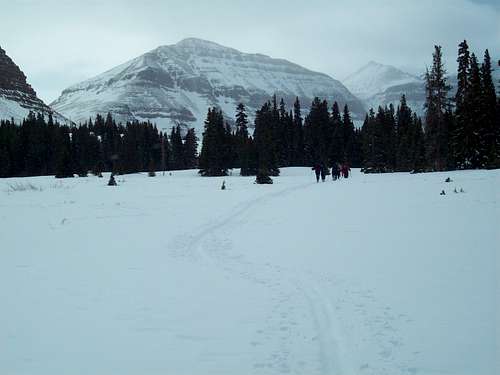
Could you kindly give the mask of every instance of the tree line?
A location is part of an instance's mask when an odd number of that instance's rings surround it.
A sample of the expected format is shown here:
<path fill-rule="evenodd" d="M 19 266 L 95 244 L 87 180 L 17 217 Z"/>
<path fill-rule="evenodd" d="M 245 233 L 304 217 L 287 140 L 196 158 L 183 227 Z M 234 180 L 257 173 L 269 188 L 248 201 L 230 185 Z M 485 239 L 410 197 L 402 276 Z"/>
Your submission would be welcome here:
<path fill-rule="evenodd" d="M 347 104 L 340 114 L 338 103 L 334 102 L 331 111 L 326 101 L 315 98 L 307 115 L 303 118 L 300 101 L 296 99 L 292 110 L 287 109 L 283 99 L 278 101 L 275 95 L 271 100 L 265 103 L 255 114 L 253 137 L 248 132 L 248 115 L 243 104 L 238 104 L 234 132 L 225 121 L 222 112 L 216 108 L 209 109 L 206 120 L 199 163 L 200 174 L 204 176 L 217 176 L 226 175 L 229 169 L 236 167 L 241 168 L 241 175 L 252 175 L 275 176 L 279 175 L 279 168 L 293 166 L 308 166 L 316 163 L 349 162 L 354 166 L 361 166 L 361 131 L 355 129 Z"/>
<path fill-rule="evenodd" d="M 347 104 L 341 109 L 336 101 L 331 106 L 324 100 L 315 97 L 305 117 L 298 97 L 290 110 L 275 95 L 255 113 L 253 135 L 249 130 L 249 116 L 243 103 L 237 106 L 234 126 L 230 126 L 219 108 L 209 108 L 202 137 L 201 152 L 198 158 L 198 139 L 194 129 L 184 130 L 179 126 L 172 127 L 170 134 L 159 131 L 153 123 L 136 121 L 117 124 L 110 113 L 105 117 L 98 115 L 77 127 L 58 124 L 49 116 L 47 120 L 41 115 L 30 114 L 19 125 L 12 121 L 0 121 L 0 177 L 44 175 L 54 175 L 58 177 L 85 176 L 90 171 L 98 175 L 105 171 L 116 173 L 199 168 L 201 176 L 225 176 L 231 168 L 239 168 L 242 176 L 256 175 L 258 181 L 271 182 L 270 177 L 279 175 L 280 167 L 321 165 L 328 166 L 339 163 L 362 168 L 365 172 L 420 171 L 435 171 L 472 168 L 500 168 L 500 102 L 496 95 L 492 74 L 491 58 L 487 49 L 481 65 L 464 40 L 458 48 L 458 81 L 456 93 L 451 97 L 440 46 L 435 46 L 432 67 L 426 71 L 426 92 L 425 115 L 422 120 L 408 105 L 404 94 L 396 108 L 391 104 L 368 112 L 360 129 L 355 128 Z"/>
<path fill-rule="evenodd" d="M 98 175 L 106 171 L 118 174 L 144 171 L 188 169 L 197 167 L 198 141 L 194 129 L 189 129 L 183 137 L 180 126 L 173 127 L 169 135 L 160 131 L 152 123 L 135 121 L 124 124 L 117 124 L 110 113 L 105 118 L 98 114 L 94 121 L 90 120 L 78 126 L 68 126 L 54 122 L 50 114 L 46 120 L 43 115 L 31 113 L 19 124 L 15 124 L 14 120 L 4 120 L 0 122 L 0 177 L 48 175 L 59 177 L 87 176 L 88 171 Z"/>

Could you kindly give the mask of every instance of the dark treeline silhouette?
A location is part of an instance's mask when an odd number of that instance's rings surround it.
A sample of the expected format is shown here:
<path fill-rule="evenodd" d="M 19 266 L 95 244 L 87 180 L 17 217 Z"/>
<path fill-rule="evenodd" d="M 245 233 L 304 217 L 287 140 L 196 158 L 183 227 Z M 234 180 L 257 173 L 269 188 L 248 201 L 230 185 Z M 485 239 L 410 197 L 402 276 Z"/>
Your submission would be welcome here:
<path fill-rule="evenodd" d="M 454 98 L 449 99 L 450 86 L 448 84 L 440 46 L 435 46 L 432 69 L 426 73 L 425 145 L 427 169 L 440 171 L 454 169 L 500 168 L 500 103 L 496 95 L 492 75 L 491 61 L 488 50 L 485 51 L 483 63 L 479 65 L 477 58 L 474 54 L 470 54 L 467 42 L 463 41 L 459 46 L 458 53 L 458 60 L 457 90 Z"/>
<path fill-rule="evenodd" d="M 197 152 L 198 142 L 193 128 L 188 130 L 186 135 L 182 138 L 180 125 L 173 128 L 170 137 L 160 131 L 152 123 L 133 121 L 122 125 L 115 122 L 110 114 L 105 117 L 97 115 L 94 121 L 90 120 L 86 123 L 71 127 L 55 123 L 50 115 L 47 120 L 42 115 L 30 113 L 19 125 L 12 121 L 0 121 L 0 177 L 47 175 L 54 175 L 60 177 L 86 176 L 89 171 L 97 175 L 107 170 L 116 174 L 138 172 L 148 170 L 170 170 L 195 168 L 197 164 Z"/>
<path fill-rule="evenodd" d="M 404 94 L 396 110 L 392 104 L 385 108 L 379 107 L 376 114 L 372 108 L 366 116 L 361 132 L 362 144 L 363 166 L 365 172 L 416 171 L 422 171 L 426 169 L 425 154 L 425 145 L 423 129 L 421 120 L 408 106 Z"/>
<path fill-rule="evenodd" d="M 356 167 L 361 167 L 361 131 L 355 129 L 348 107 L 340 114 L 338 105 L 335 101 L 330 113 L 328 102 L 315 98 L 305 119 L 302 116 L 301 105 L 297 97 L 292 110 L 287 110 L 283 98 L 278 102 L 275 95 L 272 100 L 265 103 L 255 114 L 254 133 L 251 137 L 248 130 L 248 116 L 243 104 L 238 104 L 234 132 L 225 121 L 221 111 L 215 107 L 208 110 L 200 158 L 200 173 L 204 176 L 219 176 L 227 174 L 228 170 L 234 167 L 241 167 L 241 175 L 257 175 L 257 181 L 269 181 L 268 177 L 280 175 L 279 167 L 306 166 L 316 163 L 327 165 L 334 163 L 347 162 Z"/>
<path fill-rule="evenodd" d="M 173 127 L 169 135 L 162 133 L 152 123 L 134 121 L 124 125 L 115 123 L 111 115 L 97 117 L 77 127 L 56 124 L 50 116 L 47 121 L 40 115 L 30 114 L 19 126 L 8 120 L 0 122 L 0 177 L 44 175 L 54 175 L 58 177 L 85 176 L 89 170 L 98 175 L 102 172 L 130 173 L 148 170 L 152 177 L 155 170 L 169 170 L 199 168 L 202 176 L 226 176 L 229 169 L 239 168 L 243 176 L 257 176 L 257 182 L 272 183 L 271 177 L 279 175 L 281 167 L 318 165 L 324 168 L 339 164 L 363 168 L 364 172 L 419 171 L 437 171 L 474 168 L 500 168 L 500 101 L 496 94 L 492 74 L 491 60 L 487 49 L 481 66 L 465 41 L 458 46 L 458 83 L 455 96 L 450 98 L 448 84 L 440 46 L 435 46 L 432 65 L 426 74 L 426 92 L 425 115 L 423 122 L 408 105 L 404 94 L 396 108 L 392 105 L 369 111 L 360 130 L 355 128 L 347 104 L 341 109 L 335 101 L 330 108 L 326 100 L 314 99 L 304 119 L 298 97 L 290 110 L 274 96 L 255 113 L 254 132 L 250 136 L 248 116 L 244 104 L 237 105 L 234 129 L 226 122 L 220 109 L 209 108 L 205 122 L 200 156 L 197 158 L 198 140 L 193 128 L 183 136 L 180 126 Z"/>

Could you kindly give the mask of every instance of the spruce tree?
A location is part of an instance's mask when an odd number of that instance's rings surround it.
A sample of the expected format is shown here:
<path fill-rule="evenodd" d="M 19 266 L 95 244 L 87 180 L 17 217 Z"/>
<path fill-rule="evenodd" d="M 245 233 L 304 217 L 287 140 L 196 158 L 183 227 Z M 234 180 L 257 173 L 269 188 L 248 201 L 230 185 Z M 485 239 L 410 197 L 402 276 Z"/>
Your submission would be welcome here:
<path fill-rule="evenodd" d="M 249 135 L 248 128 L 248 116 L 246 112 L 246 109 L 243 103 L 239 103 L 236 112 L 236 126 L 235 141 L 237 157 L 237 161 L 236 166 L 240 168 L 240 175 L 245 176 L 255 175 L 257 173 L 257 169 L 253 142 Z"/>
<path fill-rule="evenodd" d="M 233 169 L 238 162 L 237 145 L 236 139 L 231 127 L 229 123 L 225 121 L 225 130 L 223 139 L 224 153 L 224 164 L 227 169 Z"/>
<path fill-rule="evenodd" d="M 469 80 L 470 62 L 470 55 L 468 46 L 466 41 L 464 40 L 459 46 L 457 62 L 458 62 L 457 87 L 457 91 L 455 97 L 455 129 L 451 135 L 452 139 L 451 146 L 453 154 L 453 165 L 461 168 L 465 167 L 466 151 L 464 141 L 468 136 L 467 131 L 470 119 L 470 84 Z"/>
<path fill-rule="evenodd" d="M 262 176 L 278 176 L 280 172 L 279 169 L 276 141 L 275 137 L 274 137 L 276 124 L 279 119 L 276 107 L 267 101 L 256 113 L 254 136 L 255 147 L 257 156 L 258 174 Z"/>
<path fill-rule="evenodd" d="M 203 176 L 226 176 L 228 168 L 227 161 L 226 130 L 224 126 L 224 119 L 221 111 L 216 108 L 209 108 L 205 122 L 205 129 L 203 134 L 202 145 L 199 161 L 200 174 Z"/>
<path fill-rule="evenodd" d="M 309 114 L 306 116 L 304 128 L 304 142 L 307 161 L 308 165 L 321 164 L 328 164 L 329 157 L 333 135 L 333 132 L 330 120 L 327 101 L 323 101 L 316 97 L 312 102 Z"/>
<path fill-rule="evenodd" d="M 55 178 L 64 178 L 73 177 L 72 163 L 71 156 L 71 142 L 69 134 L 69 128 L 65 127 L 61 127 L 59 131 L 57 146 L 57 162 Z"/>
<path fill-rule="evenodd" d="M 396 171 L 411 171 L 413 167 L 413 156 L 414 150 L 412 150 L 413 142 L 412 135 L 413 117 L 411 109 L 408 107 L 405 94 L 401 98 L 400 103 L 397 109 L 396 119 L 397 123 L 396 138 L 396 168 L 395 166 Z"/>
<path fill-rule="evenodd" d="M 180 125 L 171 128 L 170 142 L 171 146 L 171 168 L 175 170 L 179 170 L 184 169 L 184 154 L 182 137 L 181 132 Z"/>
<path fill-rule="evenodd" d="M 288 114 L 285 103 L 283 98 L 281 98 L 280 101 L 278 113 L 279 114 L 279 118 L 276 124 L 275 135 L 277 147 L 278 160 L 280 167 L 285 167 L 290 166 L 290 161 L 289 157 L 291 152 L 289 148 L 291 141 L 291 128 L 289 131 L 289 121 Z"/>
<path fill-rule="evenodd" d="M 294 103 L 293 114 L 293 128 L 292 151 L 293 155 L 291 159 L 292 159 L 292 165 L 297 166 L 304 166 L 304 142 L 303 121 L 301 107 L 300 102 L 297 96 Z"/>
<path fill-rule="evenodd" d="M 483 90 L 479 65 L 475 55 L 471 53 L 471 58 L 469 76 L 470 86 L 469 95 L 467 99 L 470 104 L 468 119 L 465 135 L 463 141 L 464 153 L 463 168 L 481 168 L 485 166 L 486 162 L 486 148 L 485 139 L 483 107 L 481 98 Z"/>
<path fill-rule="evenodd" d="M 447 95 L 449 88 L 447 83 L 446 72 L 442 58 L 442 51 L 441 46 L 435 46 L 431 71 L 426 73 L 426 101 L 425 106 L 426 110 L 425 119 L 425 125 L 426 147 L 427 160 L 430 164 L 430 169 L 439 171 L 447 169 L 448 161 L 448 150 L 449 136 L 444 119 L 448 102 Z"/>
<path fill-rule="evenodd" d="M 184 143 L 184 167 L 188 169 L 192 169 L 196 168 L 197 164 L 197 159 L 198 139 L 195 132 L 194 128 L 190 128 L 187 132 Z"/>
<path fill-rule="evenodd" d="M 344 150 L 343 161 L 349 163 L 347 164 L 352 165 L 352 163 L 355 158 L 356 142 L 355 135 L 354 124 L 351 118 L 350 112 L 347 104 L 345 104 L 343 112 L 342 121 L 342 125 L 341 125 L 343 136 L 343 148 Z"/>
<path fill-rule="evenodd" d="M 500 162 L 500 125 L 497 121 L 496 117 L 497 96 L 496 98 L 495 85 L 492 76 L 492 72 L 491 59 L 487 48 L 484 55 L 484 60 L 480 70 L 482 85 L 481 103 L 483 119 L 482 130 L 482 136 L 484 144 L 485 160 L 485 166 L 489 168 L 495 168 L 500 167 L 499 160 Z"/>
<path fill-rule="evenodd" d="M 372 171 L 375 167 L 375 128 L 375 114 L 373 108 L 370 108 L 368 114 L 366 114 L 364 122 L 361 129 L 362 142 L 363 162 L 363 169 Z M 337 162 L 335 158 L 333 162 Z"/>
<path fill-rule="evenodd" d="M 423 171 L 426 167 L 427 163 L 426 158 L 425 139 L 422 122 L 414 112 L 413 116 L 412 127 L 413 131 L 412 138 L 412 144 L 411 149 L 413 153 L 413 161 L 412 172 L 419 172 Z"/>
<path fill-rule="evenodd" d="M 330 164 L 343 162 L 345 153 L 344 145 L 344 135 L 341 116 L 338 104 L 335 100 L 332 106 L 332 110 L 330 119 L 332 132 L 332 142 L 331 142 L 329 155 L 330 159 Z"/>

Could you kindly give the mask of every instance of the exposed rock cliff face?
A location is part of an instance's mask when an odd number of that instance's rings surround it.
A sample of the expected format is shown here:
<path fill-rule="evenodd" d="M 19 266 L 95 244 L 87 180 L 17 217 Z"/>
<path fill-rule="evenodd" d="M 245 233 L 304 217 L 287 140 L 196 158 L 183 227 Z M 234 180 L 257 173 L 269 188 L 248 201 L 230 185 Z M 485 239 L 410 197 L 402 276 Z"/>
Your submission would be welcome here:
<path fill-rule="evenodd" d="M 0 50 L 0 119 L 13 119 L 18 122 L 27 116 L 30 111 L 46 114 L 52 113 L 56 121 L 64 122 L 68 121 L 64 117 L 55 112 L 41 100 L 37 96 L 33 88 L 27 83 L 27 79 L 25 75 L 6 53 L 1 47 Z"/>
<path fill-rule="evenodd" d="M 12 60 L 0 46 L 0 88 L 4 90 L 9 90 L 21 92 L 31 96 L 35 96 L 36 98 L 36 93 L 30 85 L 26 81 L 26 77 L 20 69 Z"/>

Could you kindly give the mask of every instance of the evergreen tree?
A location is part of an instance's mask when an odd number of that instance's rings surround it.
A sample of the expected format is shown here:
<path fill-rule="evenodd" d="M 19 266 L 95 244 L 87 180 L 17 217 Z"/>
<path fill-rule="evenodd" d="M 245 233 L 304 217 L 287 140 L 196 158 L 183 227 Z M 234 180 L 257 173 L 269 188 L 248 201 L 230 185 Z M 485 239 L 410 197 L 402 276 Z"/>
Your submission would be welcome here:
<path fill-rule="evenodd" d="M 112 175 L 111 173 L 110 178 L 107 185 L 110 186 L 117 186 L 117 184 L 115 178 L 113 173 Z"/>
<path fill-rule="evenodd" d="M 300 102 L 297 96 L 294 103 L 293 114 L 293 134 L 291 142 L 292 144 L 292 149 L 291 164 L 295 166 L 304 166 L 304 142 L 303 125 L 303 121 Z"/>
<path fill-rule="evenodd" d="M 387 161 L 387 152 L 386 148 L 387 140 L 387 135 L 383 133 L 387 129 L 386 122 L 388 117 L 387 113 L 389 109 L 387 107 L 383 108 L 379 105 L 378 111 L 375 117 L 375 122 L 373 130 L 374 148 L 374 154 L 373 165 L 376 170 L 380 172 L 386 172 L 388 168 Z"/>
<path fill-rule="evenodd" d="M 279 118 L 274 98 L 272 107 L 270 102 L 264 104 L 261 109 L 256 112 L 254 138 L 257 157 L 258 174 L 262 176 L 278 176 L 280 172 L 279 169 L 276 141 L 274 136 L 275 132 L 275 127 Z"/>
<path fill-rule="evenodd" d="M 336 163 L 337 164 L 343 162 L 345 157 L 344 130 L 341 116 L 338 104 L 335 100 L 332 106 L 332 110 L 330 119 L 332 132 L 332 140 L 330 148 L 329 156 L 330 160 L 330 164 Z"/>
<path fill-rule="evenodd" d="M 425 148 L 425 139 L 424 135 L 422 122 L 420 118 L 419 119 L 415 113 L 413 115 L 412 129 L 413 129 L 412 143 L 411 147 L 413 154 L 413 164 L 412 171 L 416 172 L 423 171 L 427 164 L 425 156 L 426 151 Z"/>
<path fill-rule="evenodd" d="M 370 108 L 369 113 L 365 117 L 364 122 L 361 129 L 362 141 L 363 163 L 364 169 L 374 169 L 375 165 L 375 114 L 373 108 Z M 333 162 L 337 162 L 335 158 Z"/>
<path fill-rule="evenodd" d="M 313 165 L 318 163 L 327 165 L 329 157 L 333 135 L 328 109 L 328 105 L 326 101 L 321 101 L 317 96 L 312 102 L 309 114 L 306 117 L 304 128 L 304 140 L 306 155 L 306 160 L 309 165 Z"/>
<path fill-rule="evenodd" d="M 353 122 L 351 118 L 350 112 L 347 104 L 344 106 L 341 129 L 342 127 L 343 138 L 344 162 L 347 162 L 350 166 L 352 163 L 355 158 L 356 143 L 354 126 Z"/>
<path fill-rule="evenodd" d="M 453 135 L 457 134 L 457 126 L 455 113 L 453 111 L 452 107 L 452 103 L 450 102 L 447 107 L 443 119 L 444 123 L 444 127 L 447 131 L 448 136 L 447 137 L 447 170 L 453 170 L 457 168 L 455 136 Z"/>
<path fill-rule="evenodd" d="M 448 102 L 447 95 L 449 88 L 446 77 L 446 71 L 442 59 L 442 51 L 441 46 L 435 46 L 431 71 L 426 73 L 426 98 L 425 109 L 426 107 L 425 122 L 426 149 L 427 159 L 430 164 L 431 169 L 440 171 L 446 169 L 448 162 L 448 148 L 449 136 L 444 119 Z"/>
<path fill-rule="evenodd" d="M 87 129 L 85 125 L 81 125 L 83 126 L 71 128 L 71 159 L 73 163 L 73 171 L 80 177 L 86 177 L 88 169 L 87 168 L 86 152 L 87 144 Z"/>
<path fill-rule="evenodd" d="M 203 134 L 202 147 L 199 162 L 200 174 L 203 176 L 223 176 L 227 175 L 228 168 L 227 161 L 226 128 L 225 130 L 223 116 L 221 111 L 216 108 L 208 109 L 207 117 L 205 121 L 205 129 Z"/>
<path fill-rule="evenodd" d="M 457 85 L 457 91 L 455 97 L 455 128 L 452 134 L 452 139 L 451 146 L 453 154 L 453 165 L 464 168 L 466 165 L 466 155 L 467 153 L 465 145 L 463 144 L 464 140 L 468 138 L 467 132 L 469 127 L 470 115 L 471 110 L 469 101 L 470 95 L 470 84 L 469 80 L 470 62 L 470 55 L 469 48 L 465 40 L 459 44 L 458 56 L 457 60 L 458 64 Z"/>
<path fill-rule="evenodd" d="M 481 96 L 481 112 L 483 116 L 483 123 L 481 127 L 482 131 L 482 138 L 484 143 L 485 161 L 485 165 L 489 168 L 496 168 L 500 167 L 500 124 L 497 120 L 497 99 L 495 89 L 495 85 L 492 76 L 492 72 L 491 59 L 487 48 L 484 55 L 484 60 L 481 66 L 482 93 Z"/>
<path fill-rule="evenodd" d="M 198 154 L 197 156 L 198 144 L 198 138 L 196 137 L 195 130 L 192 128 L 187 131 L 184 143 L 184 167 L 188 169 L 193 169 L 197 167 L 197 162 Z"/>
<path fill-rule="evenodd" d="M 224 136 L 222 142 L 224 149 L 224 163 L 228 169 L 233 169 L 238 162 L 237 144 L 235 136 L 232 131 L 230 124 L 226 121 L 224 129 L 225 129 Z"/>
<path fill-rule="evenodd" d="M 73 177 L 72 163 L 71 156 L 71 142 L 69 132 L 69 128 L 65 127 L 61 127 L 59 131 L 57 146 L 57 162 L 55 178 L 64 178 Z"/>
<path fill-rule="evenodd" d="M 396 141 L 396 162 L 395 169 L 398 171 L 410 171 L 413 167 L 413 158 L 414 150 L 412 150 L 413 142 L 413 117 L 411 109 L 408 107 L 405 94 L 401 98 L 400 104 L 397 109 L 396 120 L 397 120 Z"/>
<path fill-rule="evenodd" d="M 235 139 L 237 158 L 236 166 L 240 168 L 240 175 L 245 176 L 255 175 L 257 172 L 257 162 L 255 154 L 254 145 L 248 131 L 248 117 L 246 113 L 246 107 L 241 103 L 237 106 L 236 121 L 236 128 Z"/>
<path fill-rule="evenodd" d="M 184 150 L 181 132 L 180 125 L 171 128 L 170 142 L 171 148 L 171 168 L 174 170 L 181 170 L 185 168 L 184 163 Z"/>
<path fill-rule="evenodd" d="M 279 115 L 279 119 L 276 124 L 275 133 L 275 138 L 277 146 L 278 161 L 280 166 L 285 167 L 290 166 L 290 161 L 289 157 L 292 151 L 289 149 L 291 141 L 291 132 L 289 129 L 289 122 L 288 113 L 283 98 L 281 98 L 280 101 L 278 113 Z"/>
<path fill-rule="evenodd" d="M 468 120 L 465 129 L 464 136 L 460 141 L 460 145 L 463 150 L 463 159 L 458 161 L 461 168 L 482 168 L 485 164 L 486 151 L 484 141 L 482 104 L 481 99 L 482 89 L 482 85 L 479 65 L 475 55 L 471 53 L 469 76 L 470 88 L 469 88 L 467 100 L 469 104 Z"/>

